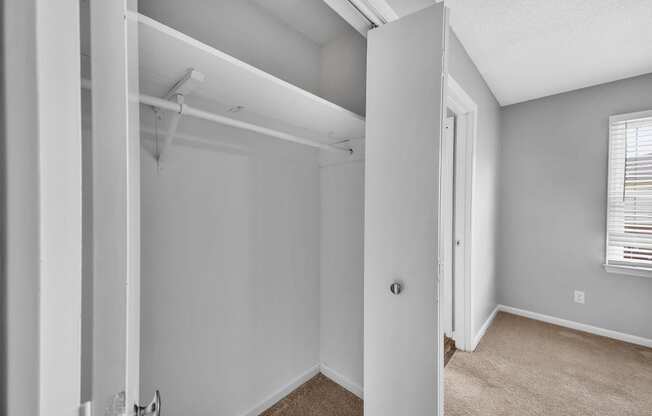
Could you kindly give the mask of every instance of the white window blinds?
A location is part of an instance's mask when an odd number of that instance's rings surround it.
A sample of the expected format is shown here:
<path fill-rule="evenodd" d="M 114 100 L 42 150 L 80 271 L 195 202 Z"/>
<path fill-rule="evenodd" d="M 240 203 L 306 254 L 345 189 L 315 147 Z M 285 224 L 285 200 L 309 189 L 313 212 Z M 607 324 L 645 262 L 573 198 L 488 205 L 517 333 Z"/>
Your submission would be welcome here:
<path fill-rule="evenodd" d="M 652 111 L 610 116 L 609 151 L 609 161 L 606 256 L 606 265 L 625 266 L 652 269 Z"/>

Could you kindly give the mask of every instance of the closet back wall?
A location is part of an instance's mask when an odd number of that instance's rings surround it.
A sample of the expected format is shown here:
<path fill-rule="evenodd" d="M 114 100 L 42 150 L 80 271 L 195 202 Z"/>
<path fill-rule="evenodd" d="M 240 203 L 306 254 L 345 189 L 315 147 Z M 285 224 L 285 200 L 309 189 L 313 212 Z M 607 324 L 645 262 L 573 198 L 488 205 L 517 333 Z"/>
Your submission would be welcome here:
<path fill-rule="evenodd" d="M 181 143 L 172 147 L 162 171 L 158 172 L 149 140 L 142 154 L 142 218 L 141 397 L 150 397 L 155 389 L 161 389 L 167 413 L 182 415 L 243 415 L 319 362 L 319 168 L 315 149 L 190 119 L 184 119 L 179 129 L 209 140 L 232 142 L 230 146 L 189 146 Z M 145 111 L 142 118 L 149 121 L 152 116 Z"/>

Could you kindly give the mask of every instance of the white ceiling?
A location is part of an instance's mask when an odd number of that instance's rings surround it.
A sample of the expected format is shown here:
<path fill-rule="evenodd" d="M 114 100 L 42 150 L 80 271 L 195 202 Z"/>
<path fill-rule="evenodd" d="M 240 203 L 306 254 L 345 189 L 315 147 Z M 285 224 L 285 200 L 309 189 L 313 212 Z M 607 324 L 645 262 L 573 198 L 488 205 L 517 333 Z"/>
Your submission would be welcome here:
<path fill-rule="evenodd" d="M 322 0 L 248 0 L 254 4 L 295 30 L 301 33 L 319 45 L 324 45 L 342 34 L 352 30 L 350 26 Z"/>
<path fill-rule="evenodd" d="M 652 0 L 445 0 L 451 11 L 451 25 L 502 106 L 585 87 L 652 72 Z M 435 3 L 435 0 L 384 0 L 401 16 Z"/>

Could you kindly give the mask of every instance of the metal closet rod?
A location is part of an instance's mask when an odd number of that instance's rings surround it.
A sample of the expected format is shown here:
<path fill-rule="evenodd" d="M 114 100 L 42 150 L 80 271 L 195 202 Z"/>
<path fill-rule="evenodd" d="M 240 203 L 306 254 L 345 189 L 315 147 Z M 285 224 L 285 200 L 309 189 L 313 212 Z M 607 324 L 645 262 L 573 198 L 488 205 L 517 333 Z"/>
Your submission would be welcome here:
<path fill-rule="evenodd" d="M 353 150 L 349 148 L 341 148 L 333 145 L 322 143 L 292 135 L 287 133 L 264 127 L 201 110 L 190 106 L 186 104 L 179 103 L 144 94 L 138 94 L 138 101 L 143 104 L 189 116 L 241 129 L 255 132 L 283 140 L 319 148 L 331 151 L 352 154 Z M 81 82 L 82 88 L 91 90 L 91 80 L 82 79 Z"/>

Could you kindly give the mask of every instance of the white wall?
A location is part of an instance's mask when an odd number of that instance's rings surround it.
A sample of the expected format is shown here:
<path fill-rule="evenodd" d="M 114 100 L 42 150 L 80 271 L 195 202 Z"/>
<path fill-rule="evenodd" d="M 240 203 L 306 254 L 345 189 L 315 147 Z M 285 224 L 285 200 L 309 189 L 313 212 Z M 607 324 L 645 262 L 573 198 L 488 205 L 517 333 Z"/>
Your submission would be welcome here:
<path fill-rule="evenodd" d="M 496 259 L 497 255 L 499 159 L 500 153 L 500 108 L 496 99 L 455 34 L 451 32 L 448 61 L 450 74 L 474 100 L 478 107 L 477 134 L 475 148 L 475 165 L 474 186 L 472 202 L 472 264 L 471 268 L 472 282 L 472 334 L 477 334 L 497 304 L 497 270 Z"/>
<path fill-rule="evenodd" d="M 361 391 L 363 384 L 363 283 L 364 187 L 364 159 L 356 162 L 330 165 L 322 168 L 320 174 L 321 191 L 320 322 L 320 362 L 341 376 Z"/>
<path fill-rule="evenodd" d="M 166 413 L 191 415 L 241 415 L 319 363 L 319 250 L 320 208 L 318 152 L 314 149 L 194 120 L 183 119 L 179 130 L 238 147 L 174 146 L 162 171 L 158 174 L 150 150 L 142 153 L 142 285 L 141 396 L 148 399 L 158 387 L 162 392 Z M 151 121 L 151 112 L 144 111 L 144 122 Z"/>
<path fill-rule="evenodd" d="M 645 338 L 652 338 L 652 279 L 606 273 L 603 268 L 605 244 L 608 137 L 608 119 L 609 115 L 652 109 L 652 74 L 504 107 L 502 111 L 501 208 L 499 263 L 499 301 L 503 304 Z M 586 291 L 586 305 L 573 303 L 574 289 Z"/>

